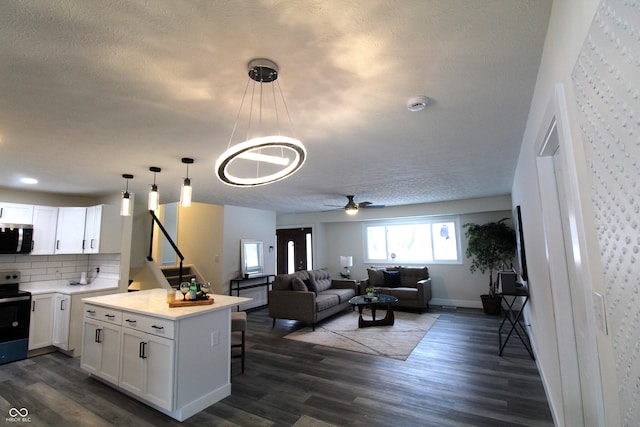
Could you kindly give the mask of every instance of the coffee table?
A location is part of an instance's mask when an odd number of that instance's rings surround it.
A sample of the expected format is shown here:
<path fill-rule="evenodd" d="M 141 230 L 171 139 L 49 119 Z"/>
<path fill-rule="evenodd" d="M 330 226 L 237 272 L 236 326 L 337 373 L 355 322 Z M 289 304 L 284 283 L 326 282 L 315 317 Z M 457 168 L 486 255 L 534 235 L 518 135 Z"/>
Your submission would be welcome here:
<path fill-rule="evenodd" d="M 352 297 L 348 302 L 353 306 L 358 307 L 359 315 L 358 327 L 361 328 L 375 326 L 389 326 L 394 324 L 394 315 L 391 303 L 399 301 L 396 297 L 385 294 L 379 294 L 373 297 L 370 297 L 363 295 Z M 386 314 L 384 318 L 376 320 L 375 318 L 376 310 L 376 306 L 379 304 L 386 304 Z M 370 307 L 372 312 L 372 320 L 364 320 L 362 314 L 364 307 Z"/>

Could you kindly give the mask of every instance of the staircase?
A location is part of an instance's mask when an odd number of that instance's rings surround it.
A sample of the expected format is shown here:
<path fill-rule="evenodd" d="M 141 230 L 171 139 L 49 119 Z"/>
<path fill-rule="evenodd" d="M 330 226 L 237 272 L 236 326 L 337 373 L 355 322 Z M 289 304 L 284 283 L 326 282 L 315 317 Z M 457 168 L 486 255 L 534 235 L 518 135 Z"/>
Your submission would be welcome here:
<path fill-rule="evenodd" d="M 162 266 L 161 270 L 171 287 L 178 289 L 180 282 L 179 270 L 180 272 L 179 266 Z M 192 265 L 183 266 L 182 282 L 190 282 L 192 278 L 196 278 L 196 282 L 198 280 L 198 276 L 195 271 Z"/>

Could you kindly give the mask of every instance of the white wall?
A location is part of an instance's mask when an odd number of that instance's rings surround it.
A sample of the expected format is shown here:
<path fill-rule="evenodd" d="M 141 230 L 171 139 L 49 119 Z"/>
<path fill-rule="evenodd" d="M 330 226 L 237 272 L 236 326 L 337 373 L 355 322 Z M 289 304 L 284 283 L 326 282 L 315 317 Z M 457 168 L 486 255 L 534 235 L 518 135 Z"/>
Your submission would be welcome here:
<path fill-rule="evenodd" d="M 337 278 L 342 267 L 339 262 L 340 254 L 353 256 L 352 278 L 363 279 L 367 277 L 366 269 L 369 265 L 364 263 L 364 245 L 363 224 L 367 221 L 389 218 L 404 218 L 426 216 L 459 215 L 461 226 L 468 222 L 483 223 L 499 220 L 506 217 L 511 218 L 511 199 L 507 196 L 499 197 L 386 208 L 363 210 L 353 217 L 347 216 L 343 211 L 278 216 L 278 228 L 289 228 L 305 226 L 311 226 L 314 240 L 314 260 L 316 269 L 326 267 Z M 462 307 L 481 307 L 479 295 L 488 291 L 489 274 L 482 275 L 478 272 L 472 275 L 469 271 L 470 261 L 463 255 L 466 248 L 466 239 L 461 237 L 463 264 L 429 264 L 432 281 L 433 305 L 450 305 Z"/>
<path fill-rule="evenodd" d="M 637 351 L 616 354 L 613 337 L 626 327 L 625 337 L 619 344 L 625 345 L 629 336 L 637 337 L 637 300 L 634 320 L 622 318 L 620 324 L 612 326 L 610 318 L 618 312 L 611 309 L 613 301 L 605 301 L 610 329 L 618 327 L 607 334 L 595 327 L 596 319 L 592 306 L 592 291 L 606 295 L 624 286 L 626 282 L 603 276 L 603 265 L 610 265 L 615 255 L 599 244 L 597 224 L 595 214 L 598 210 L 608 217 L 625 219 L 621 209 L 630 210 L 622 193 L 626 185 L 636 183 L 637 166 L 623 174 L 616 166 L 619 161 L 613 161 L 613 167 L 605 165 L 610 156 L 597 157 L 589 153 L 589 145 L 605 150 L 608 145 L 593 129 L 585 135 L 592 141 L 588 144 L 581 129 L 586 111 L 598 110 L 603 113 L 597 120 L 604 134 L 615 133 L 625 141 L 629 157 L 639 158 L 637 139 L 637 119 L 623 130 L 621 122 L 609 115 L 609 111 L 622 110 L 621 105 L 632 115 L 638 112 L 637 97 L 628 104 L 620 99 L 626 96 L 629 87 L 637 91 L 637 84 L 621 88 L 615 86 L 619 77 L 628 79 L 630 75 L 616 69 L 616 63 L 626 59 L 622 51 L 633 52 L 637 61 L 639 48 L 637 38 L 629 45 L 624 46 L 624 34 L 627 28 L 638 28 L 639 4 L 615 0 L 597 0 L 554 0 L 553 8 L 534 95 L 514 179 L 512 195 L 514 205 L 522 205 L 531 297 L 528 316 L 538 364 L 557 425 L 636 425 L 639 416 L 638 407 L 640 383 Z M 573 309 L 577 317 L 584 312 L 584 324 L 577 325 L 579 346 L 587 349 L 579 354 L 587 364 L 581 369 L 581 390 L 563 388 L 563 374 L 576 367 L 567 365 L 558 348 L 559 331 L 554 322 L 553 295 L 569 283 L 551 282 L 549 274 L 560 264 L 556 259 L 546 260 L 545 231 L 552 225 L 543 221 L 545 209 L 557 202 L 542 195 L 538 184 L 537 155 L 553 114 L 558 118 L 565 174 L 559 178 L 569 195 L 559 201 L 569 215 L 562 220 L 570 226 L 568 262 L 569 275 L 580 285 L 575 299 L 583 302 Z M 600 73 L 586 77 L 590 86 L 596 86 L 600 94 L 593 97 L 593 104 L 581 112 L 576 105 L 575 82 L 571 76 L 583 49 L 587 55 L 602 56 L 606 62 Z M 592 173 L 598 174 L 611 184 L 607 200 L 619 199 L 623 203 L 612 203 L 602 200 L 607 209 L 597 208 L 601 196 L 594 196 Z M 628 227 L 615 242 L 619 253 L 633 252 L 637 245 L 637 232 Z M 596 10 L 600 12 L 603 23 L 596 25 L 594 34 L 601 34 L 605 42 L 597 46 L 597 53 L 591 48 L 584 48 Z M 639 270 L 636 264 L 618 265 L 633 272 L 626 284 L 632 295 L 634 286 L 637 294 Z M 566 94 L 566 105 L 555 101 L 557 84 Z M 631 67 L 631 76 L 638 76 L 637 64 Z M 600 61 L 595 59 L 593 67 L 586 72 L 591 74 Z M 617 372 L 616 364 L 625 375 Z"/>
<path fill-rule="evenodd" d="M 241 265 L 240 240 L 245 239 L 261 240 L 263 244 L 265 269 L 265 274 L 274 274 L 276 258 L 275 244 L 276 212 L 225 205 L 224 210 L 224 241 L 223 272 L 222 279 L 224 293 L 228 294 L 229 280 L 240 277 Z M 255 299 L 240 308 L 244 309 L 267 304 L 266 287 L 260 287 L 241 292 L 241 296 Z"/>

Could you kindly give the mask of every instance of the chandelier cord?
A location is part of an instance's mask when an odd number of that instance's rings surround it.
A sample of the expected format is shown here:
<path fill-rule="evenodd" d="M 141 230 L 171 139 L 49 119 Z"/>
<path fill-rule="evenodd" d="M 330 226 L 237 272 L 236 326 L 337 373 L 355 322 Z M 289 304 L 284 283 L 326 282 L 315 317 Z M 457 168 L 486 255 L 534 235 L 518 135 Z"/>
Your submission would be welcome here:
<path fill-rule="evenodd" d="M 238 125 L 240 116 L 242 109 L 245 100 L 249 85 L 251 79 L 247 79 L 247 81 L 241 102 L 240 107 L 238 110 L 236 118 L 231 135 L 229 139 L 227 149 L 231 148 L 230 147 Z"/>

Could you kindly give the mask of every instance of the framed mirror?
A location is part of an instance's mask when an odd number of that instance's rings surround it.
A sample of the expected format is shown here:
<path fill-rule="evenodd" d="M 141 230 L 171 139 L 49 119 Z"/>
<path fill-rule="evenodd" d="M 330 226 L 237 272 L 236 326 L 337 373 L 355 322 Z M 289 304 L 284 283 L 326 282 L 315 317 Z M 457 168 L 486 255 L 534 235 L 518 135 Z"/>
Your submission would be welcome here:
<path fill-rule="evenodd" d="M 242 239 L 241 242 L 241 267 L 242 277 L 247 278 L 262 276 L 264 272 L 263 242 L 258 240 Z"/>

